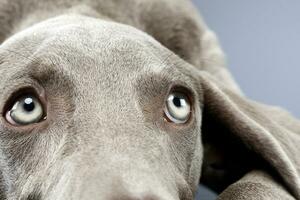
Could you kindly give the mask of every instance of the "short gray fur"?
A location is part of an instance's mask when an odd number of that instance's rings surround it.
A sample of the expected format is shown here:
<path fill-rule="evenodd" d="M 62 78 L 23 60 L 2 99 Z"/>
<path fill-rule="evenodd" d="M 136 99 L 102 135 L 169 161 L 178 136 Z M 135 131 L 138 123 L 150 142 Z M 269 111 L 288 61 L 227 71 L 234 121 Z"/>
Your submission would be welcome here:
<path fill-rule="evenodd" d="M 300 199 L 300 157 L 300 122 L 284 110 L 255 102 L 245 97 L 226 67 L 225 57 L 216 37 L 204 23 L 194 7 L 187 0 L 130 0 L 126 1 L 110 0 L 88 0 L 84 1 L 70 0 L 0 0 L 0 75 L 0 106 L 1 110 L 0 131 L 0 198 L 11 200 L 90 200 L 131 200 L 135 199 L 152 200 L 193 200 L 200 181 L 218 193 L 219 200 L 234 199 Z M 24 87 L 31 88 L 46 99 L 47 117 L 44 121 L 23 127 L 13 126 L 3 119 L 10 100 Z M 184 124 L 173 124 L 164 115 L 166 98 L 173 89 L 188 94 L 192 107 L 191 118 Z"/>

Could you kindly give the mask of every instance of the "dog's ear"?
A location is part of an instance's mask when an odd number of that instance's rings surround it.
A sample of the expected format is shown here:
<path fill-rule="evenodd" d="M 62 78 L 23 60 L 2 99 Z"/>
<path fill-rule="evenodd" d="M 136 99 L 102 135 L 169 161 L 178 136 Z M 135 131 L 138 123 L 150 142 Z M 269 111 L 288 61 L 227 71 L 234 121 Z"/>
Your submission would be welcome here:
<path fill-rule="evenodd" d="M 217 200 L 235 200 L 239 199 L 239 200 L 243 199 L 252 200 L 262 199 L 264 200 L 268 199 L 277 200 L 296 200 L 286 189 L 283 185 L 278 182 L 278 180 L 265 171 L 261 170 L 254 170 L 249 172 L 239 180 L 230 186 L 218 196 Z"/>
<path fill-rule="evenodd" d="M 151 35 L 162 44 L 184 60 L 196 67 L 197 69 L 206 71 L 216 77 L 233 90 L 240 92 L 238 85 L 237 85 L 226 67 L 225 56 L 216 36 L 207 26 L 192 3 L 191 1 L 183 0 L 154 0 L 152 1 L 144 1 L 147 3 L 142 8 L 140 23 L 143 24 L 142 29 Z"/>
<path fill-rule="evenodd" d="M 205 151 L 204 156 L 204 162 L 202 174 L 202 182 L 218 192 L 220 192 L 233 183 L 241 178 L 245 174 L 251 170 L 256 169 L 261 169 L 265 170 L 280 181 L 296 198 L 300 198 L 300 178 L 299 174 L 300 170 L 300 122 L 279 109 L 263 105 L 249 100 L 225 87 L 207 73 L 203 72 L 199 72 L 203 95 L 202 134 Z"/>

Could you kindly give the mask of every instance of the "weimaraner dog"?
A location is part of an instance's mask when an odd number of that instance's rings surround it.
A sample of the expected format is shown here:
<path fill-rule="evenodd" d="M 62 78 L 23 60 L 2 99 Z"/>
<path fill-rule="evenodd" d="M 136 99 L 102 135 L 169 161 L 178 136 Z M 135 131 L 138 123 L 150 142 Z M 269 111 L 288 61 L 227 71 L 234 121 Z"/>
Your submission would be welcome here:
<path fill-rule="evenodd" d="M 260 104 L 248 99 L 242 93 L 226 68 L 224 56 L 215 36 L 204 23 L 188 0 L 0 0 L 0 109 L 1 113 L 0 128 L 0 200 L 192 200 L 200 181 L 218 193 L 221 200 L 261 199 L 266 200 L 280 199 L 284 200 L 300 199 L 300 122 L 281 109 Z"/>

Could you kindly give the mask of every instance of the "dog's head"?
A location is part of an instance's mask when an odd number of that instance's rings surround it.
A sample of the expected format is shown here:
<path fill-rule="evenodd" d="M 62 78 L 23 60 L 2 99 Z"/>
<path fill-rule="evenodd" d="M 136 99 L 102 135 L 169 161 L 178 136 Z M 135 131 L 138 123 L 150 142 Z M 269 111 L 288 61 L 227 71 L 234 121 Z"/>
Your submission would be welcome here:
<path fill-rule="evenodd" d="M 247 132 L 247 137 L 241 137 L 242 142 L 255 144 L 252 148 L 259 153 L 262 143 L 269 142 L 270 148 L 280 155 L 282 154 L 266 135 L 264 131 L 250 119 L 251 113 L 255 113 L 245 100 L 229 92 L 206 73 L 188 64 L 147 34 L 128 26 L 76 15 L 55 18 L 36 25 L 13 36 L 0 46 L 0 104 L 2 113 L 0 127 L 0 159 L 1 179 L 3 198 L 14 199 L 39 199 L 43 200 L 90 199 L 192 199 L 198 184 L 201 171 L 203 155 L 202 134 L 201 128 L 206 131 L 213 130 L 212 134 L 221 134 L 217 130 L 231 136 Z M 279 165 L 285 165 L 281 159 L 275 161 Z M 260 132 L 259 140 L 254 137 Z M 267 152 L 261 156 L 267 159 Z"/>

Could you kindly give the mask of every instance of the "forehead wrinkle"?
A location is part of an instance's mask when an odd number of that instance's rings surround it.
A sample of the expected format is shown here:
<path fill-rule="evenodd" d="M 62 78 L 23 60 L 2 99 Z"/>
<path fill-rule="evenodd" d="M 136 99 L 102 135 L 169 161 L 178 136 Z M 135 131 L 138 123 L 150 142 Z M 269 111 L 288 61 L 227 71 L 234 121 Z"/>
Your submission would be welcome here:
<path fill-rule="evenodd" d="M 9 54 L 10 56 L 4 55 L 5 54 L 0 54 L 0 64 L 7 62 L 9 62 L 9 58 L 11 58 L 11 56 L 14 56 L 20 57 L 22 59 L 18 62 L 24 63 L 29 62 L 31 61 L 34 62 L 34 59 L 31 59 L 30 56 L 27 56 L 26 53 L 21 53 L 16 50 L 14 50 L 6 48 L 1 48 L 0 50 Z"/>
<path fill-rule="evenodd" d="M 152 65 L 150 68 L 150 70 L 156 74 L 160 74 L 165 70 L 170 67 L 172 67 L 173 63 L 171 66 L 168 62 L 169 60 L 173 55 L 174 54 L 168 51 L 166 51 L 166 55 L 162 56 L 163 55 L 158 55 L 157 52 L 152 52 L 152 55 L 156 57 L 159 61 L 159 63 L 155 65 Z"/>
<path fill-rule="evenodd" d="M 75 46 L 58 37 L 53 37 L 44 41 L 35 52 L 33 56 L 39 58 L 41 64 L 52 68 L 64 74 L 68 74 L 70 76 L 75 76 L 79 72 L 75 69 L 83 69 L 87 64 L 91 65 L 96 66 L 97 61 L 97 57 L 93 51 L 92 48 L 88 48 L 86 45 L 82 45 L 78 46 L 77 43 Z M 87 72 L 85 68 L 83 73 Z"/>
<path fill-rule="evenodd" d="M 35 62 L 30 65 L 29 70 L 29 75 L 38 81 L 43 82 L 49 81 L 64 82 L 64 83 L 69 82 L 72 80 L 70 71 L 59 65 L 60 61 L 59 57 L 51 56 L 41 58 L 37 57 L 35 58 Z"/>
<path fill-rule="evenodd" d="M 69 71 L 61 67 L 57 64 L 59 61 L 57 57 L 51 56 L 38 56 L 35 54 L 30 57 L 30 59 L 23 63 L 17 63 L 20 65 L 13 71 L 7 75 L 7 80 L 4 82 L 10 85 L 20 85 L 21 83 L 29 85 L 34 85 L 37 83 L 42 86 L 45 87 L 50 84 L 54 84 L 58 87 L 60 86 L 64 88 L 69 90 L 68 92 L 73 91 L 74 85 L 72 82 Z M 15 82 L 17 84 L 11 84 Z M 13 86 L 11 89 L 15 89 Z"/>

